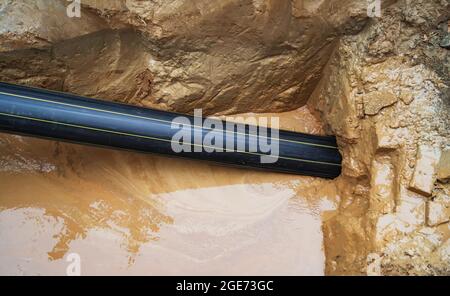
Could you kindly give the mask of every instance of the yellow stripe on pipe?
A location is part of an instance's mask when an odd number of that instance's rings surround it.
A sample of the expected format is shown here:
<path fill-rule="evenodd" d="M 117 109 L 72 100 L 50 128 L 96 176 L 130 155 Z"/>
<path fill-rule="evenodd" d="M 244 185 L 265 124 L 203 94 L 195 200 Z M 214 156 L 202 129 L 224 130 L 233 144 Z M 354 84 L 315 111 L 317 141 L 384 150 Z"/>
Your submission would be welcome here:
<path fill-rule="evenodd" d="M 5 113 L 0 112 L 0 115 L 4 116 L 29 120 L 47 123 L 84 129 L 109 133 L 114 134 L 147 139 L 172 143 L 178 143 L 171 140 L 154 137 L 147 136 L 134 134 L 115 131 L 85 126 L 54 121 L 36 118 L 25 116 L 18 115 Z M 254 155 L 263 156 L 267 156 L 275 158 L 279 158 L 283 159 L 303 162 L 336 166 L 342 166 L 340 164 L 302 159 L 296 158 L 277 156 L 270 155 L 253 152 L 242 151 L 238 150 L 229 150 L 223 149 L 227 152 L 235 152 Z M 216 147 L 205 145 L 201 145 L 192 143 L 191 145 L 199 147 L 203 147 L 215 149 Z"/>
<path fill-rule="evenodd" d="M 37 101 L 38 101 L 60 105 L 74 107 L 88 110 L 101 112 L 125 116 L 147 120 L 149 120 L 166 123 L 173 123 L 170 121 L 142 116 L 129 114 L 113 111 L 105 110 L 97 108 L 83 106 L 61 102 L 43 99 L 27 96 L 14 94 L 0 91 L 0 94 L 13 96 L 15 97 Z M 305 145 L 325 148 L 338 149 L 337 147 L 328 145 L 312 143 L 307 142 L 290 140 L 277 138 L 273 138 L 273 140 L 288 142 Z M 233 131 L 233 134 L 242 135 L 246 136 L 248 134 Z M 189 125 L 195 128 L 203 129 L 203 127 L 194 125 Z M 269 139 L 269 137 L 263 136 L 258 137 Z"/>

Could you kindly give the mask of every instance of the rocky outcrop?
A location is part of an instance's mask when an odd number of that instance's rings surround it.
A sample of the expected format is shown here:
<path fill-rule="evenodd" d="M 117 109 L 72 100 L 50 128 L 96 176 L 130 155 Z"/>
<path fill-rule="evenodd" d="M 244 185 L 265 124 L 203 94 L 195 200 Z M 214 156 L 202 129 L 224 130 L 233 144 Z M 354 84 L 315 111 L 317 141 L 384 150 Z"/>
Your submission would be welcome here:
<path fill-rule="evenodd" d="M 400 1 L 395 5 L 385 10 L 382 17 L 374 20 L 360 34 L 343 38 L 325 70 L 325 74 L 310 101 L 310 105 L 317 110 L 332 132 L 338 135 L 344 157 L 342 196 L 343 200 L 339 212 L 325 224 L 325 228 L 329 242 L 325 245 L 328 259 L 327 272 L 331 274 L 355 273 L 402 274 L 450 274 L 449 248 L 449 184 L 445 180 L 448 176 L 448 148 L 450 144 L 449 65 L 449 51 L 438 46 L 446 32 L 441 30 L 443 20 L 448 19 L 449 1 Z"/>

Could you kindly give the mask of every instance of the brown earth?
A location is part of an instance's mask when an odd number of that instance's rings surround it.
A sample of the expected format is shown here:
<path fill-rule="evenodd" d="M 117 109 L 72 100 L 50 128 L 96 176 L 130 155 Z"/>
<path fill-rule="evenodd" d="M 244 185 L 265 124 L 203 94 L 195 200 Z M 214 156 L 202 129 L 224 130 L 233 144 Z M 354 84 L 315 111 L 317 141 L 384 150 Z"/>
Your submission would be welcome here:
<path fill-rule="evenodd" d="M 33 237 L 39 247 L 29 251 L 30 262 L 24 259 L 19 263 L 2 256 L 2 273 L 58 272 L 59 265 L 52 269 L 47 261 L 59 262 L 70 249 L 94 259 L 101 253 L 96 246 L 113 244 L 109 230 L 119 235 L 122 252 L 107 248 L 105 252 L 136 266 L 132 273 L 205 273 L 320 274 L 324 269 L 326 274 L 450 274 L 450 206 L 449 163 L 450 147 L 449 50 L 440 46 L 448 33 L 449 0 L 385 1 L 381 18 L 367 18 L 366 1 L 253 0 L 199 1 L 83 1 L 82 17 L 71 19 L 66 16 L 66 1 L 20 1 L 0 0 L 0 80 L 30 85 L 167 110 L 189 113 L 195 108 L 203 108 L 207 115 L 254 114 L 275 114 L 280 117 L 282 127 L 310 133 L 336 134 L 343 159 L 343 175 L 333 181 L 218 167 L 207 164 L 4 135 L 0 136 L 0 236 L 14 243 L 6 244 L 1 253 L 25 257 L 13 248 Z M 40 241 L 33 226 L 27 226 L 30 219 L 41 225 L 41 232 L 55 234 L 54 241 Z M 24 235 L 9 238 L 8 226 Z M 98 263 L 89 272 L 106 272 Z M 302 252 L 317 260 L 309 262 L 297 252 Z M 120 261 L 114 269 L 108 272 L 121 273 Z M 142 264 L 146 260 L 157 262 L 151 267 Z M 321 243 L 326 257 L 321 258 Z"/>

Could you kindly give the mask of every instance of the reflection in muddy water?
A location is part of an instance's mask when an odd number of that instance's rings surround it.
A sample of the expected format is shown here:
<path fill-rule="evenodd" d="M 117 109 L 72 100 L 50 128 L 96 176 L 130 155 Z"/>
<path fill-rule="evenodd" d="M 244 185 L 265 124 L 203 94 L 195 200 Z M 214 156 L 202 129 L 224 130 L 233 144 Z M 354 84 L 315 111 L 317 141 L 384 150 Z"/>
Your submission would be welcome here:
<path fill-rule="evenodd" d="M 324 262 L 321 227 L 322 211 L 335 209 L 335 184 L 331 181 L 314 178 L 223 167 L 193 161 L 109 150 L 0 134 L 0 274 L 65 274 L 68 263 L 64 260 L 69 253 L 78 253 L 81 257 L 82 274 L 145 274 L 149 275 L 206 274 L 323 274 Z M 312 119 L 302 125 L 306 131 L 321 131 Z M 305 114 L 304 109 L 294 114 Z"/>

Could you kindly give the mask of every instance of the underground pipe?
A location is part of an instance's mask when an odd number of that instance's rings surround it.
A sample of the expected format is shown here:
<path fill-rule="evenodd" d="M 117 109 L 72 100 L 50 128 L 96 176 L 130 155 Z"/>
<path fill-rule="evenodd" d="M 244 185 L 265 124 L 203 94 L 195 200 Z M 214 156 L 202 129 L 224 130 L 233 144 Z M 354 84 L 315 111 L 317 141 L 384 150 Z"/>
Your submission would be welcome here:
<path fill-rule="evenodd" d="M 0 83 L 0 130 L 4 132 L 107 147 L 211 161 L 224 164 L 328 178 L 335 178 L 341 173 L 341 157 L 334 136 L 319 136 L 274 129 L 266 129 L 252 125 L 237 124 L 220 120 L 186 115 L 87 98 L 69 94 L 5 83 Z"/>

